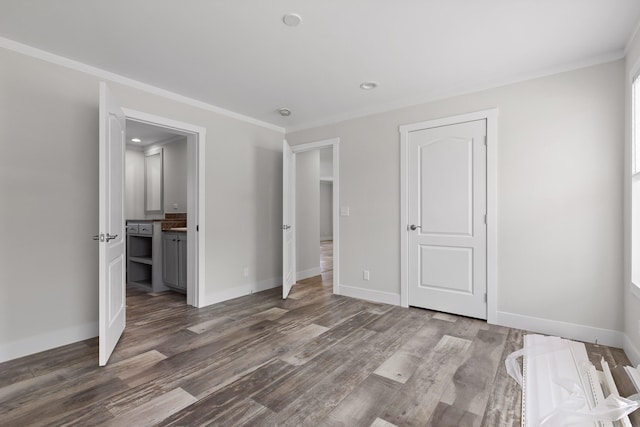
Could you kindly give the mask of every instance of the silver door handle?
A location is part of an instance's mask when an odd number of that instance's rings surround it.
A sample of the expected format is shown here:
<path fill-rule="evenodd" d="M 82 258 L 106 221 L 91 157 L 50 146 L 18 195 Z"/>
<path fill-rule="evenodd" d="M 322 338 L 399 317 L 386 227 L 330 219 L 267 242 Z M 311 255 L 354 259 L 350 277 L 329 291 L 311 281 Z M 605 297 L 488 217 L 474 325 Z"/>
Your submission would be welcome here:
<path fill-rule="evenodd" d="M 414 231 L 419 228 L 421 229 L 421 226 L 419 226 L 412 224 L 409 228 L 413 231 Z"/>
<path fill-rule="evenodd" d="M 292 227 L 288 225 L 284 225 L 281 227 L 283 230 L 287 230 L 291 228 Z"/>
<path fill-rule="evenodd" d="M 107 234 L 106 237 L 106 241 L 109 242 L 109 241 L 117 238 L 118 236 L 117 234 L 113 235 Z"/>

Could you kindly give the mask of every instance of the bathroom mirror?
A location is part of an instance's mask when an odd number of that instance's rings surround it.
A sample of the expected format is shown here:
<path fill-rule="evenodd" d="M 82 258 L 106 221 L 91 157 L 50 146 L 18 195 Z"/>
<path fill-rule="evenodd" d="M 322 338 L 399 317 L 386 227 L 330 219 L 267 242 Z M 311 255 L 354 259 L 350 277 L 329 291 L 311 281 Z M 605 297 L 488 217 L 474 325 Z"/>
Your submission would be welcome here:
<path fill-rule="evenodd" d="M 162 147 L 145 152 L 145 214 L 163 214 L 163 154 Z"/>

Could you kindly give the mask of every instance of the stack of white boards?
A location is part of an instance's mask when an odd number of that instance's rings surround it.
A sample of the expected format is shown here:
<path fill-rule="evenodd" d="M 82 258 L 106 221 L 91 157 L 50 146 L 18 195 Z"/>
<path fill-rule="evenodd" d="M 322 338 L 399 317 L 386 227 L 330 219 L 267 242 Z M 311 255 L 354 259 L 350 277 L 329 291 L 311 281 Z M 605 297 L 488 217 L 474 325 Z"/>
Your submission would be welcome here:
<path fill-rule="evenodd" d="M 640 426 L 640 410 L 620 417 L 611 414 L 630 411 L 636 408 L 637 404 L 622 398 L 636 394 L 640 388 L 640 374 L 636 368 L 617 366 L 612 371 L 603 357 L 600 363 L 603 370 L 598 371 L 590 361 L 584 344 L 560 338 L 531 334 L 524 337 L 522 376 L 522 426 L 533 427 L 572 426 L 625 427 Z"/>

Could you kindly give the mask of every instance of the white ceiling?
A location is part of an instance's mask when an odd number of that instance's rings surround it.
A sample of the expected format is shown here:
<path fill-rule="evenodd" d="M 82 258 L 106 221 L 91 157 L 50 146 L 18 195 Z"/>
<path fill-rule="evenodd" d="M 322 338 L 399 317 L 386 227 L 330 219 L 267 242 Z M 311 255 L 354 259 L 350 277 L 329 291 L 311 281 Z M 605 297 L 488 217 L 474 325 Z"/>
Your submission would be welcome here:
<path fill-rule="evenodd" d="M 0 7 L 0 32 L 1 36 L 270 123 L 293 129 L 421 102 L 620 57 L 640 18 L 640 0 L 629 0 L 206 0 L 177 1 L 173 0 L 2 0 Z M 282 16 L 290 11 L 302 15 L 302 23 L 296 28 L 284 26 Z M 374 91 L 362 91 L 358 84 L 371 79 L 381 83 Z M 277 108 L 287 107 L 294 111 L 289 118 L 278 116 Z"/>
<path fill-rule="evenodd" d="M 184 138 L 183 134 L 175 131 L 171 131 L 165 128 L 131 120 L 126 120 L 126 142 L 127 146 L 142 149 L 154 144 L 167 142 L 175 140 L 179 138 Z M 141 139 L 141 142 L 134 142 L 130 140 L 133 138 Z"/>

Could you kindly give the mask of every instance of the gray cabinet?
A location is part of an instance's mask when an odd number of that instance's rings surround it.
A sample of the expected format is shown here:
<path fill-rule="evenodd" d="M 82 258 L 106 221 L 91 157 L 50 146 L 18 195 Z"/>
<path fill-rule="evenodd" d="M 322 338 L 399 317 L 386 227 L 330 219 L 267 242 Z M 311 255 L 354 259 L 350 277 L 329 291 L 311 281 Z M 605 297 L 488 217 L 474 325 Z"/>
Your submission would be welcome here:
<path fill-rule="evenodd" d="M 186 292 L 187 284 L 187 247 L 186 242 L 187 240 L 186 233 L 178 232 L 163 232 L 163 278 L 165 285 L 182 292 Z"/>
<path fill-rule="evenodd" d="M 161 246 L 160 239 L 161 228 L 158 223 L 154 225 L 152 221 L 137 221 L 135 222 L 127 222 L 127 283 L 142 288 L 147 291 L 160 292 L 168 290 L 164 285 L 161 279 L 161 274 L 159 270 L 161 266 L 160 258 Z"/>

